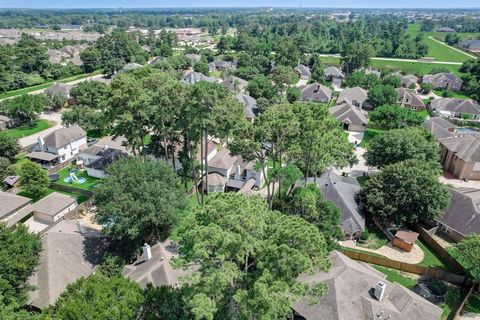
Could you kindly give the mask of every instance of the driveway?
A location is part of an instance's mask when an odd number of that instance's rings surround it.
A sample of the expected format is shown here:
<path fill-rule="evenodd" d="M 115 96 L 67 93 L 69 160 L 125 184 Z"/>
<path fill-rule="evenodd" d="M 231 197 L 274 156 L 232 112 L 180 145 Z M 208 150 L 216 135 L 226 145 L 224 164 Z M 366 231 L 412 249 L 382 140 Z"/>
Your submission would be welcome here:
<path fill-rule="evenodd" d="M 52 132 L 63 127 L 61 120 L 62 115 L 60 114 L 62 113 L 54 112 L 44 112 L 40 114 L 39 118 L 51 121 L 54 121 L 56 124 L 52 127 L 32 135 L 22 138 L 19 139 L 19 143 L 21 147 L 21 148 L 25 148 L 37 143 L 39 137 L 43 138 Z"/>
<path fill-rule="evenodd" d="M 454 186 L 455 188 L 459 188 L 462 187 L 467 188 L 480 189 L 480 181 L 477 181 L 471 180 L 467 182 L 463 180 L 461 180 L 454 176 L 450 173 L 446 171 L 444 171 L 442 175 L 441 175 L 439 179 L 442 183 Z"/>
<path fill-rule="evenodd" d="M 341 168 L 334 168 L 334 172 L 340 175 L 344 172 L 349 174 L 350 176 L 355 177 L 363 176 L 365 174 L 369 172 L 369 168 L 364 157 L 366 150 L 367 149 L 357 146 L 354 151 L 356 156 L 358 160 L 358 164 L 353 165 L 352 167 L 348 166 Z M 350 143 L 355 143 L 359 144 L 363 138 L 364 132 L 348 132 L 348 139 Z"/>

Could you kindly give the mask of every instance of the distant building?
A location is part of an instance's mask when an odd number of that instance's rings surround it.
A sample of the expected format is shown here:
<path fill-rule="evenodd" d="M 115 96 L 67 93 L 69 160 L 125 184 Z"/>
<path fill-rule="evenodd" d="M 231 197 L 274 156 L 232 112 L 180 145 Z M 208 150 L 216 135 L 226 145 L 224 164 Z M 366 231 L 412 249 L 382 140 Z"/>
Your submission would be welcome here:
<path fill-rule="evenodd" d="M 480 120 L 480 106 L 474 101 L 470 99 L 444 98 L 439 98 L 431 101 L 430 104 L 432 110 L 438 113 L 442 116 L 446 118 L 452 118 L 461 119 L 465 117 L 475 120 Z"/>
<path fill-rule="evenodd" d="M 400 106 L 408 108 L 417 111 L 421 111 L 425 110 L 426 107 L 423 101 L 413 90 L 408 89 L 401 87 L 403 88 L 397 88 L 396 90 L 398 97 L 397 103 L 401 105 Z"/>
<path fill-rule="evenodd" d="M 229 90 L 236 93 L 237 92 L 244 91 L 244 90 L 248 85 L 248 81 L 232 75 L 225 77 L 225 79 L 220 83 L 226 86 Z"/>
<path fill-rule="evenodd" d="M 295 67 L 295 70 L 299 76 L 301 80 L 306 80 L 310 79 L 311 75 L 311 73 L 310 68 L 302 64 L 300 64 Z"/>
<path fill-rule="evenodd" d="M 182 78 L 182 82 L 186 83 L 187 84 L 192 84 L 196 83 L 200 81 L 205 81 L 213 83 L 217 83 L 219 79 L 217 78 L 212 77 L 208 77 L 202 74 L 202 73 L 191 71 L 187 71 Z"/>
<path fill-rule="evenodd" d="M 314 83 L 313 84 L 305 85 L 300 87 L 301 95 L 301 100 L 306 101 L 316 102 L 320 102 L 324 103 L 329 101 L 331 98 L 332 94 L 332 90 L 329 88 L 320 84 Z"/>
<path fill-rule="evenodd" d="M 330 114 L 340 121 L 344 130 L 358 132 L 365 132 L 368 122 L 368 116 L 367 112 L 363 110 L 356 106 L 354 106 L 348 102 L 343 102 L 345 103 L 329 108 Z"/>
<path fill-rule="evenodd" d="M 368 94 L 366 90 L 360 87 L 352 87 L 354 88 L 349 88 L 343 89 L 340 93 L 338 98 L 337 99 L 337 104 L 341 104 L 347 102 L 355 106 L 357 106 L 361 108 L 366 109 L 367 105 Z"/>
<path fill-rule="evenodd" d="M 334 66 L 330 66 L 324 69 L 325 80 L 330 81 L 334 84 L 340 85 L 343 80 L 345 77 L 345 76 L 342 71 L 338 68 Z"/>
<path fill-rule="evenodd" d="M 448 27 L 441 27 L 436 30 L 438 32 L 451 33 L 455 32 L 455 29 Z"/>
<path fill-rule="evenodd" d="M 466 41 L 461 41 L 458 45 L 466 50 L 467 50 L 473 53 L 480 53 L 480 40 L 464 40 Z"/>
<path fill-rule="evenodd" d="M 253 122 L 255 118 L 258 111 L 256 98 L 255 99 L 249 95 L 242 92 L 239 92 L 235 97 L 238 101 L 244 105 L 244 112 L 245 116 L 249 122 Z"/>
<path fill-rule="evenodd" d="M 463 82 L 461 78 L 452 73 L 438 73 L 436 74 L 429 74 L 424 76 L 421 82 L 432 84 L 433 88 L 436 89 L 448 90 L 459 91 L 462 89 Z"/>

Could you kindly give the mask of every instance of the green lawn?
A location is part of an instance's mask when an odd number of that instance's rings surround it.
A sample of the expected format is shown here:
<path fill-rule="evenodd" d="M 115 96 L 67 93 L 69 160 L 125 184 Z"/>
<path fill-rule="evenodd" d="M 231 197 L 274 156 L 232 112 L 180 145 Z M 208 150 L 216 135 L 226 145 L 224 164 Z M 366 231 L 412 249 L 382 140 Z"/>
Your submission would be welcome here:
<path fill-rule="evenodd" d="M 470 99 L 470 97 L 465 93 L 464 92 L 450 91 L 450 94 L 451 92 L 453 98 L 466 99 Z M 443 90 L 433 90 L 434 93 L 441 97 L 442 97 Z"/>
<path fill-rule="evenodd" d="M 28 125 L 24 125 L 19 127 L 8 129 L 0 132 L 0 135 L 3 135 L 13 137 L 18 139 L 21 138 L 32 135 L 39 132 L 49 128 L 55 125 L 56 123 L 52 121 L 41 119 L 42 120 L 37 120 L 33 126 Z"/>
<path fill-rule="evenodd" d="M 99 139 L 104 137 L 110 134 L 104 130 L 94 129 L 87 131 L 87 137 L 90 138 Z"/>
<path fill-rule="evenodd" d="M 395 282 L 411 290 L 412 290 L 415 285 L 417 282 L 417 280 L 407 276 L 401 271 L 381 266 L 375 265 L 370 265 L 374 268 L 387 276 L 387 280 L 391 282 Z"/>
<path fill-rule="evenodd" d="M 371 140 L 376 136 L 382 134 L 383 134 L 384 130 L 380 129 L 370 128 L 367 127 L 362 140 L 360 144 L 360 146 L 364 148 L 368 148 Z"/>
<path fill-rule="evenodd" d="M 3 99 L 16 96 L 19 95 L 28 93 L 34 91 L 48 88 L 54 84 L 55 82 L 64 83 L 65 83 L 93 76 L 101 73 L 101 69 L 94 72 L 87 74 L 82 74 L 66 78 L 53 81 L 51 81 L 41 84 L 25 88 L 10 91 L 0 94 L 0 99 Z"/>
<path fill-rule="evenodd" d="M 368 223 L 365 230 L 369 233 L 369 235 L 368 240 L 364 243 L 360 242 L 362 241 L 357 241 L 357 246 L 363 247 L 371 249 L 378 249 L 385 245 L 390 241 L 373 223 Z"/>
<path fill-rule="evenodd" d="M 437 256 L 434 252 L 427 247 L 426 244 L 419 239 L 416 243 L 422 250 L 424 253 L 424 258 L 422 262 L 417 265 L 421 265 L 420 266 L 436 268 L 446 270 L 448 271 L 449 269 L 448 265 L 444 264 Z"/>
<path fill-rule="evenodd" d="M 427 63 L 423 62 L 403 61 L 372 60 L 371 61 L 371 67 L 374 68 L 385 69 L 389 69 L 393 71 L 401 70 L 407 73 L 412 73 L 429 74 L 433 69 L 444 68 L 455 74 L 460 75 L 464 74 L 459 71 L 461 65 L 439 64 Z M 322 63 L 329 65 L 339 65 L 340 61 L 338 57 L 332 57 L 321 57 Z"/>
<path fill-rule="evenodd" d="M 429 115 L 428 111 L 425 109 L 418 113 L 423 119 L 426 119 Z"/>
<path fill-rule="evenodd" d="M 464 313 L 469 312 L 480 314 L 480 294 L 476 293 L 478 294 L 472 294 L 466 304 L 464 309 Z"/>
<path fill-rule="evenodd" d="M 66 167 L 58 172 L 59 175 L 60 173 L 60 180 L 53 182 L 58 185 L 63 185 L 80 189 L 92 191 L 94 188 L 100 184 L 102 180 L 97 178 L 89 177 L 86 170 L 82 171 L 78 171 L 75 175 L 79 178 L 83 177 L 87 180 L 82 184 L 76 183 L 77 182 L 70 183 L 64 182 L 64 178 L 68 177 L 71 169 L 70 167 Z"/>
<path fill-rule="evenodd" d="M 429 37 L 433 37 L 438 40 L 444 42 L 446 33 L 442 33 L 433 31 L 431 32 L 423 32 L 424 36 L 423 41 L 428 47 L 428 52 L 426 56 L 435 58 L 438 61 L 459 62 L 463 62 L 472 58 L 462 53 L 447 47 L 429 38 Z M 420 32 L 420 23 L 413 24 L 409 24 L 407 31 L 407 33 L 413 37 L 416 37 Z M 465 34 L 459 33 L 460 37 L 464 39 L 476 35 L 474 34 Z M 478 36 L 479 34 L 475 34 Z"/>

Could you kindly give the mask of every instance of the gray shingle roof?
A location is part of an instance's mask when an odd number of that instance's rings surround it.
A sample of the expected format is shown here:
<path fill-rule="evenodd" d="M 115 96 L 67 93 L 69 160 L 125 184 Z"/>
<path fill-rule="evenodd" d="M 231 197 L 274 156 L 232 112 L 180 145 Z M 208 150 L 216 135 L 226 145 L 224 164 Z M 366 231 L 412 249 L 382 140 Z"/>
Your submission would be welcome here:
<path fill-rule="evenodd" d="M 480 40 L 467 40 L 460 42 L 459 45 L 460 46 L 467 49 L 472 50 L 480 50 Z"/>
<path fill-rule="evenodd" d="M 441 309 L 409 290 L 396 283 L 392 283 L 386 280 L 384 275 L 366 264 L 357 262 L 334 250 L 330 255 L 331 267 L 329 272 L 316 271 L 316 273 L 303 275 L 298 279 L 302 282 L 312 285 L 323 282 L 327 284 L 328 288 L 326 295 L 319 299 L 317 303 L 312 304 L 309 298 L 303 298 L 293 304 L 293 310 L 307 320 L 350 320 L 355 319 L 376 320 L 382 311 L 385 316 L 391 315 L 390 320 L 410 320 L 414 319 L 431 320 L 438 320 L 442 313 Z M 386 295 L 381 302 L 373 297 L 372 292 L 379 280 L 386 284 Z"/>
<path fill-rule="evenodd" d="M 94 161 L 87 165 L 87 168 L 91 168 L 97 170 L 105 170 L 105 168 L 111 164 L 112 164 L 120 159 L 120 158 L 128 156 L 128 154 L 120 150 L 108 148 L 104 149 L 98 153 L 96 154 L 102 158 L 100 158 Z"/>
<path fill-rule="evenodd" d="M 69 96 L 71 90 L 73 86 L 71 85 L 60 83 L 56 83 L 44 91 L 45 94 L 61 94 L 65 96 Z"/>
<path fill-rule="evenodd" d="M 461 159 L 468 162 L 480 162 L 480 136 L 477 134 L 470 135 L 458 136 L 443 138 L 439 139 L 440 144 L 444 146 L 449 150 L 455 153 L 456 156 Z"/>
<path fill-rule="evenodd" d="M 13 212 L 21 208 L 27 204 L 31 202 L 31 200 L 32 199 L 21 196 L 5 192 L 0 191 L 0 219 L 2 219 Z"/>
<path fill-rule="evenodd" d="M 150 260 L 146 261 L 143 255 L 138 258 L 133 264 L 125 266 L 123 270 L 124 276 L 129 278 L 138 283 L 141 287 L 145 288 L 148 283 L 151 283 L 153 286 L 176 285 L 180 283 L 182 277 L 192 274 L 197 269 L 193 267 L 186 270 L 176 269 L 171 266 L 170 262 L 174 257 L 178 257 L 179 246 L 168 240 L 162 243 L 159 243 L 151 247 L 152 256 Z"/>
<path fill-rule="evenodd" d="M 30 284 L 36 287 L 35 291 L 31 292 L 28 303 L 38 308 L 43 308 L 54 303 L 67 286 L 83 276 L 88 276 L 93 272 L 95 267 L 99 264 L 108 246 L 108 241 L 96 230 L 84 226 L 84 234 L 79 232 L 78 223 L 76 220 L 63 220 L 42 236 L 42 250 L 40 259 L 40 263 L 35 274 L 29 280 Z"/>
<path fill-rule="evenodd" d="M 316 101 L 325 102 L 331 99 L 332 91 L 331 89 L 320 84 L 315 83 L 313 84 L 312 84 L 300 87 L 301 91 L 301 99 L 305 101 Z"/>
<path fill-rule="evenodd" d="M 470 99 L 446 98 L 439 98 L 431 101 L 431 106 L 434 111 L 446 111 L 454 113 L 465 113 L 469 114 L 480 115 L 480 106 L 474 101 Z"/>
<path fill-rule="evenodd" d="M 257 109 L 257 102 L 254 98 L 247 94 L 240 92 L 235 97 L 238 101 L 244 105 L 244 111 L 246 118 L 251 119 L 255 118 L 255 112 Z"/>
<path fill-rule="evenodd" d="M 34 212 L 36 212 L 51 216 L 53 217 L 63 210 L 71 205 L 77 203 L 76 199 L 70 196 L 56 192 L 52 193 L 33 204 L 32 208 Z"/>
<path fill-rule="evenodd" d="M 242 79 L 232 75 L 231 75 L 227 77 L 220 83 L 226 86 L 230 91 L 235 91 L 242 90 L 247 87 L 248 83 L 246 80 Z"/>
<path fill-rule="evenodd" d="M 355 106 L 352 106 L 350 103 L 346 102 L 345 103 L 329 108 L 330 114 L 336 118 L 341 122 L 344 123 L 360 125 L 367 125 L 368 121 L 367 116 L 367 112 Z"/>
<path fill-rule="evenodd" d="M 368 96 L 368 95 L 367 91 L 360 87 L 355 87 L 351 88 L 347 88 L 341 91 L 337 100 L 337 104 L 339 104 L 345 102 L 353 103 L 353 101 L 356 101 L 360 103 L 367 100 Z"/>
<path fill-rule="evenodd" d="M 459 77 L 452 73 L 439 73 L 435 74 L 429 74 L 424 76 L 422 81 L 427 83 L 431 83 L 432 84 L 434 88 L 442 87 L 443 86 L 445 82 L 452 82 L 452 83 L 456 82 L 461 83 L 462 81 Z"/>
<path fill-rule="evenodd" d="M 239 158 L 238 156 L 234 156 L 230 154 L 230 150 L 228 148 L 224 148 L 220 150 L 215 154 L 215 155 L 208 163 L 209 168 L 217 168 L 227 170 L 231 168 L 232 168 Z"/>
<path fill-rule="evenodd" d="M 344 75 L 340 69 L 334 66 L 330 66 L 324 69 L 324 73 L 326 77 L 336 77 L 343 78 L 344 76 Z"/>
<path fill-rule="evenodd" d="M 44 144 L 50 147 L 59 148 L 64 146 L 68 144 L 83 138 L 86 137 L 86 132 L 78 125 L 67 127 L 56 130 L 48 135 L 44 139 Z"/>
<path fill-rule="evenodd" d="M 219 79 L 212 77 L 208 77 L 198 72 L 191 71 L 186 73 L 185 73 L 182 79 L 183 82 L 189 84 L 193 84 L 200 81 L 205 81 L 214 83 L 219 81 L 217 80 Z"/>
<path fill-rule="evenodd" d="M 457 188 L 451 190 L 451 202 L 449 207 L 445 211 L 437 220 L 455 230 L 465 236 L 476 233 L 480 233 L 480 190 L 471 188 Z"/>
<path fill-rule="evenodd" d="M 310 77 L 311 75 L 311 73 L 310 68 L 302 64 L 300 64 L 295 67 L 295 72 L 296 70 L 298 74 L 299 73 L 300 76 L 306 77 Z"/>
<path fill-rule="evenodd" d="M 396 91 L 399 97 L 400 97 L 401 103 L 402 105 L 413 106 L 424 108 L 425 108 L 425 105 L 420 97 L 413 91 L 409 89 L 403 88 L 397 88 Z"/>
<path fill-rule="evenodd" d="M 451 123 L 447 120 L 442 117 L 431 117 L 423 123 L 423 127 L 431 133 L 432 133 L 436 140 L 437 139 L 444 138 L 452 136 L 453 132 L 456 127 L 457 126 Z"/>

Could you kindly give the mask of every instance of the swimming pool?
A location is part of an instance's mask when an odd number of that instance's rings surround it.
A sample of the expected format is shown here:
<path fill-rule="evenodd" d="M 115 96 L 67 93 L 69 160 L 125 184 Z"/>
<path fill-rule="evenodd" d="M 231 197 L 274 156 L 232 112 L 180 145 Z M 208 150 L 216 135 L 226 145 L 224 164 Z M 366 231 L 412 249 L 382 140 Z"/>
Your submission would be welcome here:
<path fill-rule="evenodd" d="M 474 133 L 478 131 L 479 130 L 473 129 L 475 128 L 462 127 L 458 127 L 457 129 L 456 127 L 456 132 L 461 133 Z"/>

